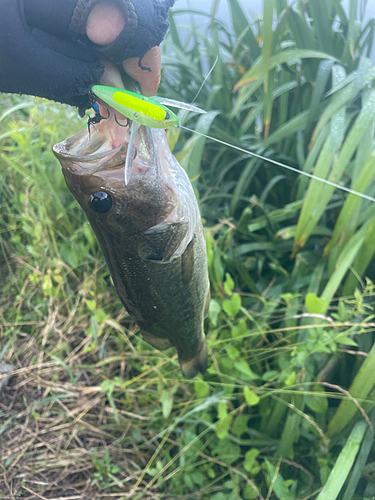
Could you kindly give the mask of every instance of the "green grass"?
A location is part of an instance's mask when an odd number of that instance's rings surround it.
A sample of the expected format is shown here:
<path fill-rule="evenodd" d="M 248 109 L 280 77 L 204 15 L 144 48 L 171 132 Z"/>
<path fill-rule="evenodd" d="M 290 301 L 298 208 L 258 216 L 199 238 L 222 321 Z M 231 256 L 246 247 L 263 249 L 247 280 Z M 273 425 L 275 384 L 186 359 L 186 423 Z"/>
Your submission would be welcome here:
<path fill-rule="evenodd" d="M 373 439 L 375 387 L 373 364 L 375 213 L 374 204 L 218 144 L 186 133 L 169 134 L 175 153 L 193 180 L 205 222 L 212 300 L 206 326 L 210 359 L 208 374 L 193 381 L 183 380 L 174 350 L 161 353 L 140 340 L 135 324 L 120 305 L 99 247 L 81 209 L 69 193 L 51 147 L 86 126 L 73 109 L 37 99 L 4 96 L 0 97 L 0 360 L 17 366 L 12 379 L 0 398 L 0 498 L 100 498 L 230 500 L 242 499 L 285 500 L 363 500 L 375 496 Z M 348 17 L 337 0 L 295 2 L 291 8 L 282 0 L 266 2 L 262 18 L 249 22 L 235 0 L 231 0 L 231 29 L 214 20 L 204 29 L 194 25 L 185 44 L 178 35 L 179 11 L 172 13 L 160 95 L 192 102 L 215 58 L 217 62 L 196 103 L 211 113 L 200 119 L 185 117 L 187 126 L 374 197 L 374 65 L 367 59 L 373 46 L 374 22 L 362 27 L 360 16 L 367 2 L 351 0 Z"/>

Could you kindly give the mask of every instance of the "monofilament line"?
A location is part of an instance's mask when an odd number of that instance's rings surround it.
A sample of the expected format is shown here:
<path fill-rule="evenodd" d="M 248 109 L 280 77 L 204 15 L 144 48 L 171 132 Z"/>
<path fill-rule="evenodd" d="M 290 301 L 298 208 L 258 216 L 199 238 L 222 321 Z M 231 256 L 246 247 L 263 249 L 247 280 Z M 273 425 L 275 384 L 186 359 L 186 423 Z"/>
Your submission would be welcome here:
<path fill-rule="evenodd" d="M 218 55 L 208 73 L 204 79 L 191 104 L 195 104 L 194 103 L 199 95 L 204 86 L 207 81 L 209 77 L 213 71 L 218 61 Z"/>
<path fill-rule="evenodd" d="M 360 197 L 368 200 L 375 203 L 375 198 L 334 182 L 328 180 L 303 171 L 280 162 L 263 156 L 234 145 L 228 143 L 219 139 L 215 138 L 181 125 L 180 127 L 194 134 L 199 135 L 208 139 L 226 146 L 246 154 L 276 165 L 294 172 L 324 183 L 341 190 Z"/>
<path fill-rule="evenodd" d="M 194 104 L 196 100 L 203 88 L 214 69 L 218 61 L 218 55 L 208 73 L 205 77 L 194 98 L 191 102 L 190 105 Z M 180 120 L 180 124 L 182 124 L 184 121 L 187 115 L 187 112 L 189 111 L 185 111 L 185 113 L 183 113 Z"/>

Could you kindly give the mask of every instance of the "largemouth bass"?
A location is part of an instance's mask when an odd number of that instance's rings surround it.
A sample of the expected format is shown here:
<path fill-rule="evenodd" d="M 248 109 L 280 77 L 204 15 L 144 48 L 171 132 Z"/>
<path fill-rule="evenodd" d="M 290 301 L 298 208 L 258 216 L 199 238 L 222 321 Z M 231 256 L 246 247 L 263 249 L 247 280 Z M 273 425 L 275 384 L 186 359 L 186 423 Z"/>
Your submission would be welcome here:
<path fill-rule="evenodd" d="M 140 127 L 131 143 L 124 141 L 113 150 L 102 126 L 88 139 L 88 133 L 83 131 L 54 147 L 54 152 L 61 164 L 64 176 L 68 187 L 84 211 L 98 239 L 119 296 L 127 311 L 136 322 L 146 342 L 161 351 L 175 345 L 183 374 L 189 378 L 194 378 L 199 372 L 204 373 L 207 367 L 207 349 L 203 326 L 204 319 L 208 311 L 210 297 L 205 240 L 199 210 L 191 184 L 185 172 L 170 151 L 164 130 Z M 125 161 L 127 166 L 127 182 L 124 182 Z"/>

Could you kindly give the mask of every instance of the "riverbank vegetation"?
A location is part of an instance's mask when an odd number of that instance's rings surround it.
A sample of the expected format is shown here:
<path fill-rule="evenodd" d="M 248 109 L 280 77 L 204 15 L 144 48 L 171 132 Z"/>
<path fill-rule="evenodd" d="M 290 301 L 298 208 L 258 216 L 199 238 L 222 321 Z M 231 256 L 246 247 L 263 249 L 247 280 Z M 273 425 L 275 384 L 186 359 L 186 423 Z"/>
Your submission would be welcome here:
<path fill-rule="evenodd" d="M 192 181 L 198 197 L 206 232 L 212 299 L 206 325 L 210 359 L 208 374 L 190 382 L 182 377 L 174 350 L 161 353 L 148 346 L 137 334 L 137 327 L 121 306 L 94 234 L 66 186 L 51 147 L 85 126 L 74 109 L 37 99 L 4 95 L 0 97 L 0 361 L 15 365 L 14 375 L 0 397 L 0 498 L 96 499 L 293 500 L 359 500 L 375 498 L 375 453 L 373 448 L 375 419 L 374 322 L 375 183 L 374 129 L 375 111 L 375 66 L 370 58 L 374 46 L 375 20 L 364 23 L 367 0 L 350 0 L 348 12 L 339 0 L 296 1 L 290 7 L 285 0 L 266 0 L 260 18 L 249 18 L 235 0 L 228 0 L 231 17 L 225 26 L 214 17 L 218 2 L 213 0 L 212 13 L 195 15 L 188 27 L 180 28 L 182 12 L 175 8 L 171 15 L 171 28 L 164 45 L 164 71 L 160 95 L 197 104 L 209 113 L 199 117 L 181 112 L 184 125 L 242 150 L 181 130 L 168 133 L 171 147 Z M 363 194 L 366 198 L 335 188 L 333 183 Z M 299 171 L 328 180 L 329 184 L 300 175 Z M 255 152 L 265 158 L 248 156 L 244 150 Z M 291 172 L 278 164 L 294 167 Z"/>

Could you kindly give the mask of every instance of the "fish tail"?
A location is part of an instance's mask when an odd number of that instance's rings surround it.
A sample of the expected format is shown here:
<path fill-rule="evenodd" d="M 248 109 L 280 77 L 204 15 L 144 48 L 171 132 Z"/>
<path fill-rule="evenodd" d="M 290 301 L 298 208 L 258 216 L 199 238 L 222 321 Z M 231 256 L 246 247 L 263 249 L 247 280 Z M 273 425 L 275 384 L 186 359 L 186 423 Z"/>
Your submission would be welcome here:
<path fill-rule="evenodd" d="M 185 360 L 180 359 L 180 363 L 182 371 L 184 376 L 191 379 L 196 377 L 200 373 L 205 374 L 208 364 L 208 355 L 207 344 L 205 338 L 203 338 L 199 352 L 192 358 Z"/>

